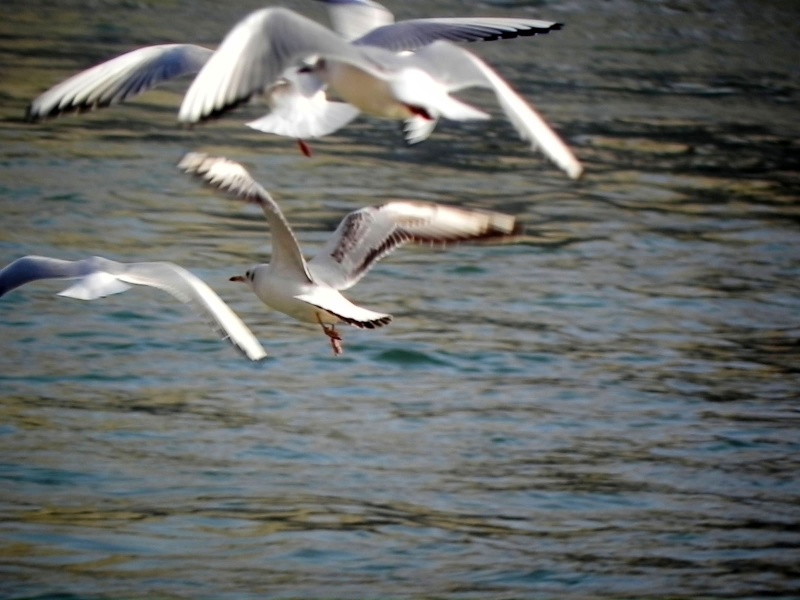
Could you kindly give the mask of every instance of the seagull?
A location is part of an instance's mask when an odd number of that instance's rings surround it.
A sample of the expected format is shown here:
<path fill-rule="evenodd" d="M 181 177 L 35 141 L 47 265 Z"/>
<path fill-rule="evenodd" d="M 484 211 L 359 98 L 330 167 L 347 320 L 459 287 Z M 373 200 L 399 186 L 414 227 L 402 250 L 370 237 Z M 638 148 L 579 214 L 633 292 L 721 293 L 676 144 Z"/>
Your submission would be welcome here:
<path fill-rule="evenodd" d="M 220 115 L 272 86 L 288 68 L 299 68 L 300 73 L 312 74 L 318 78 L 318 89 L 329 89 L 343 101 L 372 116 L 398 120 L 421 118 L 431 122 L 443 117 L 453 120 L 489 119 L 488 114 L 457 99 L 450 93 L 476 86 L 490 89 L 521 137 L 542 152 L 572 178 L 579 178 L 583 167 L 566 145 L 535 110 L 528 104 L 486 63 L 466 49 L 444 41 L 433 41 L 410 53 L 400 55 L 383 47 L 350 43 L 327 28 L 290 10 L 282 8 L 268 8 L 253 12 L 235 26 L 195 78 L 184 97 L 179 113 L 179 121 L 192 124 Z M 415 140 L 426 133 L 416 126 L 414 133 Z M 382 28 L 369 32 L 366 37 L 378 36 Z"/>
<path fill-rule="evenodd" d="M 84 112 L 121 103 L 166 81 L 198 73 L 214 53 L 212 49 L 193 44 L 164 44 L 139 48 L 81 72 L 47 90 L 29 104 L 26 115 L 28 121 L 36 121 L 72 112 Z M 542 34 L 561 29 L 563 24 L 533 19 L 480 17 L 470 18 L 426 18 L 395 22 L 392 13 L 377 3 L 366 0 L 325 0 L 335 29 L 355 46 L 377 47 L 396 52 L 415 50 L 437 40 L 464 41 L 494 40 Z M 345 102 L 330 101 L 316 76 L 299 68 L 288 67 L 274 81 L 258 90 L 271 110 L 266 116 L 246 123 L 251 128 L 267 133 L 296 138 L 303 154 L 311 155 L 310 147 L 303 140 L 323 137 L 341 129 L 357 117 L 361 110 Z M 438 121 L 433 116 L 410 115 L 405 124 L 406 143 L 415 144 L 427 139 Z M 528 121 L 536 124 L 544 137 L 540 145 L 544 148 L 565 146 L 536 113 Z M 559 153 L 568 155 L 569 171 L 575 176 L 577 162 L 568 150 L 559 149 Z M 486 118 L 485 113 L 472 112 L 474 118 Z"/>
<path fill-rule="evenodd" d="M 96 256 L 82 260 L 72 261 L 33 255 L 28 255 L 17 259 L 0 270 L 0 298 L 11 290 L 33 281 L 47 279 L 68 279 L 76 281 L 57 295 L 85 300 L 90 300 L 126 291 L 134 285 L 149 286 L 164 290 L 182 302 L 189 304 L 199 313 L 210 321 L 214 329 L 251 360 L 256 362 L 267 356 L 266 352 L 250 330 L 217 294 L 205 283 L 186 269 L 170 262 L 145 262 L 123 263 Z"/>
<path fill-rule="evenodd" d="M 513 216 L 495 212 L 464 209 L 426 202 L 408 201 L 393 201 L 380 205 L 362 208 L 347 214 L 316 256 L 307 262 L 289 224 L 275 200 L 240 164 L 227 159 L 189 152 L 179 163 L 180 170 L 199 178 L 216 190 L 226 192 L 235 198 L 260 206 L 270 227 L 272 238 L 272 262 L 253 267 L 244 274 L 232 277 L 231 281 L 247 284 L 264 304 L 300 321 L 319 325 L 330 340 L 334 355 L 342 354 L 342 338 L 335 325 L 343 323 L 360 328 L 372 329 L 390 324 L 393 316 L 355 305 L 339 292 L 353 287 L 378 260 L 406 243 L 440 246 L 465 242 L 509 242 L 521 234 L 521 228 Z"/>
<path fill-rule="evenodd" d="M 33 122 L 62 115 L 71 112 L 85 112 L 118 104 L 156 87 L 160 84 L 183 76 L 196 74 L 215 52 L 211 49 L 192 44 L 164 44 L 139 48 L 85 70 L 52 87 L 33 100 L 27 108 L 26 119 Z M 246 124 L 252 128 L 269 133 L 296 138 L 304 154 L 310 157 L 310 148 L 301 140 L 327 136 L 345 126 L 358 116 L 359 110 L 345 103 L 327 101 L 324 91 L 318 90 L 306 94 L 302 91 L 310 86 L 306 81 L 313 77 L 290 69 L 263 95 L 271 110 L 268 115 Z"/>
<path fill-rule="evenodd" d="M 78 73 L 44 92 L 29 104 L 26 114 L 28 120 L 35 121 L 58 116 L 71 112 L 83 112 L 123 102 L 153 88 L 166 81 L 197 73 L 215 51 L 200 45 L 185 43 L 173 43 L 148 46 L 131 51 Z M 440 39 L 455 41 L 486 41 L 544 34 L 563 28 L 561 23 L 522 18 L 473 17 L 467 18 L 432 18 L 414 19 L 395 23 L 393 14 L 383 6 L 370 0 L 321 0 L 326 4 L 334 30 L 346 39 L 362 45 L 372 45 L 398 51 L 409 51 Z M 296 80 L 290 75 L 285 83 L 296 84 Z"/>
<path fill-rule="evenodd" d="M 28 121 L 37 121 L 73 112 L 84 112 L 121 103 L 164 82 L 186 75 L 196 74 L 214 53 L 212 49 L 192 44 L 164 44 L 139 48 L 121 55 L 78 73 L 50 88 L 32 101 L 27 108 L 26 117 Z"/>

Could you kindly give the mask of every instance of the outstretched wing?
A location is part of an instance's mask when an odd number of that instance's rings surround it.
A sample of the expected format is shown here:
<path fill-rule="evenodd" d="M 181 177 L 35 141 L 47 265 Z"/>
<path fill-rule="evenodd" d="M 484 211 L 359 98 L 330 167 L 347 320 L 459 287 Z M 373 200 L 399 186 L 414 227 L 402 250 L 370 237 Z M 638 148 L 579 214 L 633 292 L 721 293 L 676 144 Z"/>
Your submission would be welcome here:
<path fill-rule="evenodd" d="M 89 300 L 124 291 L 134 285 L 154 287 L 167 292 L 179 300 L 192 306 L 198 314 L 210 322 L 214 329 L 252 360 L 259 360 L 266 356 L 266 352 L 246 325 L 208 285 L 187 270 L 177 265 L 165 262 L 121 263 L 98 257 L 75 261 L 71 261 L 39 256 L 28 256 L 18 259 L 0 270 L 0 296 L 13 289 L 30 282 L 43 279 L 73 279 L 77 281 L 58 295 Z"/>
<path fill-rule="evenodd" d="M 418 63 L 435 77 L 440 80 L 452 91 L 478 86 L 492 90 L 506 115 L 522 138 L 531 143 L 532 150 L 538 149 L 572 178 L 578 179 L 583 171 L 583 167 L 568 147 L 537 112 L 504 81 L 497 73 L 478 57 L 465 49 L 447 42 L 435 42 L 419 51 L 407 60 Z"/>
<path fill-rule="evenodd" d="M 97 257 L 78 261 L 70 261 L 34 255 L 18 258 L 0 271 L 0 297 L 14 289 L 34 281 L 48 279 L 77 279 L 78 281 L 59 295 L 89 300 L 122 292 L 131 287 L 121 282 L 112 274 L 103 268 L 102 259 Z"/>
<path fill-rule="evenodd" d="M 288 69 L 308 57 L 323 55 L 344 60 L 358 60 L 359 51 L 343 38 L 320 24 L 290 10 L 282 8 L 265 8 L 252 13 L 235 25 L 189 87 L 179 111 L 179 121 L 193 123 L 220 115 L 270 88 Z"/>
<path fill-rule="evenodd" d="M 273 270 L 286 272 L 297 277 L 305 277 L 310 283 L 311 279 L 297 241 L 279 206 L 265 189 L 253 179 L 249 172 L 240 164 L 222 157 L 213 157 L 200 153 L 187 153 L 177 166 L 185 172 L 196 176 L 215 189 L 227 193 L 237 199 L 259 205 L 267 218 L 272 235 L 272 255 L 270 263 Z"/>
<path fill-rule="evenodd" d="M 266 353 L 261 345 L 249 329 L 230 307 L 203 281 L 185 269 L 175 264 L 166 262 L 145 262 L 143 263 L 122 263 L 122 271 L 117 275 L 120 280 L 126 283 L 149 286 L 161 289 L 183 302 L 192 305 L 197 313 L 208 320 L 212 326 L 223 338 L 228 340 L 253 361 L 266 357 Z"/>
<path fill-rule="evenodd" d="M 32 121 L 56 116 L 68 112 L 81 112 L 122 102 L 165 82 L 184 75 L 197 73 L 214 52 L 210 49 L 190 44 L 170 44 L 144 47 L 127 53 L 83 71 L 49 89 L 34 100 L 28 107 L 27 118 Z"/>
<path fill-rule="evenodd" d="M 479 17 L 475 18 L 428 18 L 407 20 L 385 25 L 372 30 L 352 42 L 357 45 L 375 46 L 397 52 L 405 50 L 416 50 L 436 41 L 464 42 L 479 41 L 488 41 L 544 34 L 560 29 L 564 26 L 559 23 L 531 19 Z"/>
<path fill-rule="evenodd" d="M 393 201 L 378 207 L 363 208 L 347 215 L 317 256 L 307 263 L 314 280 L 340 290 L 354 286 L 377 261 L 405 243 L 411 243 L 443 246 L 456 243 L 498 241 L 518 235 L 521 230 L 513 216 L 494 212 L 464 209 L 431 203 L 407 201 Z"/>

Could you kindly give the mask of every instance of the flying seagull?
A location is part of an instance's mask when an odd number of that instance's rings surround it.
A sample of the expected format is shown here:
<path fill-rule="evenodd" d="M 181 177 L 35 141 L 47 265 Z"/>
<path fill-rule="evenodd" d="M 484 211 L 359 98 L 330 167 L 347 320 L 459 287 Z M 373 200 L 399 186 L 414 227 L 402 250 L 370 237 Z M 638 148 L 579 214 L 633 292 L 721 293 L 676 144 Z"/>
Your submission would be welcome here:
<path fill-rule="evenodd" d="M 36 121 L 70 112 L 83 112 L 123 102 L 166 81 L 198 73 L 214 53 L 212 49 L 192 44 L 165 44 L 139 48 L 81 72 L 47 90 L 31 102 L 27 110 L 27 120 Z M 496 40 L 547 33 L 562 28 L 560 23 L 532 19 L 480 17 L 415 19 L 394 23 L 392 14 L 378 3 L 361 0 L 326 0 L 334 27 L 353 41 L 352 46 L 376 47 L 397 52 L 419 49 L 437 40 L 464 41 Z M 360 109 L 345 102 L 330 101 L 317 76 L 305 69 L 290 65 L 269 83 L 257 90 L 271 110 L 267 115 L 246 124 L 253 129 L 297 139 L 304 154 L 310 155 L 310 148 L 303 140 L 326 136 L 342 128 L 358 116 Z M 546 154 L 553 152 L 569 157 L 558 159 L 568 165 L 569 175 L 575 177 L 580 167 L 569 151 L 535 111 L 527 117 L 529 135 L 542 136 L 534 145 L 541 145 Z M 410 114 L 405 125 L 406 140 L 410 145 L 425 140 L 434 129 L 437 119 L 435 115 Z M 479 78 L 477 85 L 493 87 L 492 76 Z M 304 20 L 315 25 L 344 44 L 340 37 L 312 21 Z M 485 113 L 471 112 L 474 118 L 486 118 Z"/>
<path fill-rule="evenodd" d="M 214 329 L 250 359 L 256 361 L 265 357 L 266 353 L 261 345 L 245 324 L 209 286 L 186 269 L 169 262 L 150 262 L 122 263 L 99 257 L 95 257 L 74 261 L 31 255 L 17 259 L 0 270 L 0 296 L 29 282 L 45 279 L 67 279 L 76 281 L 58 295 L 85 300 L 91 300 L 125 291 L 134 285 L 149 286 L 164 290 L 182 302 L 189 304 L 201 315 L 211 322 Z"/>
<path fill-rule="evenodd" d="M 316 76 L 319 90 L 329 90 L 341 99 L 364 113 L 388 119 L 403 120 L 418 118 L 434 121 L 440 117 L 456 120 L 489 119 L 488 114 L 457 99 L 451 93 L 476 86 L 490 89 L 521 137 L 530 142 L 532 149 L 539 149 L 571 177 L 578 178 L 583 168 L 567 146 L 532 107 L 527 103 L 486 63 L 462 47 L 443 41 L 429 43 L 413 53 L 398 54 L 380 47 L 350 43 L 327 28 L 290 10 L 282 8 L 268 8 L 253 12 L 235 26 L 195 78 L 184 97 L 179 113 L 179 120 L 186 123 L 196 123 L 222 114 L 274 85 L 287 69 L 300 67 L 299 72 Z"/>
<path fill-rule="evenodd" d="M 193 44 L 164 44 L 140 48 L 116 57 L 77 74 L 47 90 L 30 103 L 25 117 L 30 121 L 37 121 L 73 112 L 85 112 L 122 103 L 165 82 L 187 75 L 196 74 L 213 54 L 214 50 Z M 345 103 L 327 101 L 324 91 L 316 90 L 308 94 L 301 91 L 310 86 L 304 81 L 312 76 L 289 69 L 263 96 L 270 109 L 269 115 L 246 124 L 252 128 L 274 134 L 298 139 L 302 151 L 309 156 L 311 150 L 301 141 L 328 135 L 345 126 L 359 115 L 359 110 Z"/>
<path fill-rule="evenodd" d="M 306 262 L 295 237 L 279 206 L 265 189 L 255 181 L 243 166 L 230 160 L 190 152 L 179 163 L 179 169 L 200 178 L 216 190 L 226 192 L 235 198 L 260 206 L 268 222 L 272 237 L 272 255 L 270 264 L 261 264 L 230 280 L 248 284 L 263 303 L 300 321 L 319 325 L 330 340 L 335 355 L 342 353 L 341 336 L 335 327 L 338 322 L 369 329 L 386 326 L 393 316 L 355 305 L 339 292 L 355 285 L 379 259 L 406 243 L 440 246 L 465 242 L 506 242 L 521 234 L 521 228 L 513 217 L 502 213 L 464 209 L 426 202 L 392 201 L 380 206 L 362 208 L 345 216 L 331 237 L 314 258 Z"/>
<path fill-rule="evenodd" d="M 174 43 L 148 46 L 131 51 L 87 69 L 48 89 L 30 103 L 27 109 L 27 118 L 32 121 L 54 117 L 71 112 L 83 112 L 123 102 L 164 82 L 183 76 L 196 74 L 215 51 L 211 48 L 187 43 Z M 338 34 L 358 45 L 372 45 L 400 52 L 413 50 L 437 40 L 447 40 L 460 42 L 497 40 L 544 34 L 561 29 L 563 24 L 535 19 L 484 17 L 424 18 L 395 22 L 393 14 L 383 6 L 370 0 L 321 0 L 326 4 L 333 27 Z M 296 83 L 290 75 L 288 83 Z"/>

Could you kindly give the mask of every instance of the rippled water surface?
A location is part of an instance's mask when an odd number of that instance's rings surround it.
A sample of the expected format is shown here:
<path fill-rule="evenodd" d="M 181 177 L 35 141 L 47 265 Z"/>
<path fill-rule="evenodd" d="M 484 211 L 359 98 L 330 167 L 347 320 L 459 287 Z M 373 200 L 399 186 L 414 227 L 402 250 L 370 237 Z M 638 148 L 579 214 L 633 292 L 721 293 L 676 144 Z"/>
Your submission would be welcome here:
<path fill-rule="evenodd" d="M 0 595 L 4 598 L 677 598 L 797 598 L 800 587 L 800 404 L 800 278 L 797 3 L 612 0 L 605 2 L 389 2 L 401 17 L 464 14 L 520 15 L 563 21 L 566 29 L 539 38 L 473 46 L 535 104 L 587 165 L 585 178 L 575 184 L 528 150 L 502 118 L 463 126 L 444 124 L 425 145 L 406 149 L 394 125 L 363 119 L 334 137 L 315 142 L 313 159 L 301 157 L 292 142 L 250 132 L 240 124 L 260 112 L 253 106 L 193 131 L 176 127 L 182 82 L 113 110 L 34 125 L 22 121 L 27 101 L 69 74 L 134 47 L 175 40 L 213 44 L 257 2 L 103 1 L 76 3 L 6 0 L 0 5 L 0 187 L 3 206 L 0 264 L 26 254 L 174 261 L 202 276 L 248 323 L 272 356 L 258 365 L 244 360 L 183 306 L 156 290 L 138 289 L 89 304 L 55 296 L 60 282 L 33 283 L 0 299 Z M 187 150 L 205 150 L 240 160 L 276 195 L 309 252 L 320 245 L 347 210 L 399 196 L 512 212 L 526 222 L 528 237 L 518 245 L 440 250 L 403 249 L 379 265 L 349 296 L 397 319 L 381 331 L 345 330 L 345 355 L 335 359 L 320 331 L 271 312 L 227 278 L 266 258 L 270 240 L 258 210 L 212 195 L 173 166 Z M 318 3 L 297 1 L 289 5 L 323 19 Z M 485 93 L 473 100 L 493 108 Z"/>

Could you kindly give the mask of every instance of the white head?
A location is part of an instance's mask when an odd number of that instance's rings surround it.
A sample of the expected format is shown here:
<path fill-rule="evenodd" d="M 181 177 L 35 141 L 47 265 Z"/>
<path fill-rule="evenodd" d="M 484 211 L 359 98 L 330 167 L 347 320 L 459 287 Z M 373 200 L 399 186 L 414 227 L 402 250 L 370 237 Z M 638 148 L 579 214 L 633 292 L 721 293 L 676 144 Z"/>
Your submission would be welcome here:
<path fill-rule="evenodd" d="M 263 286 L 268 279 L 268 274 L 270 270 L 270 264 L 259 264 L 249 269 L 242 275 L 237 275 L 229 278 L 229 280 L 234 282 L 245 283 L 255 291 L 258 289 L 259 285 Z"/>
<path fill-rule="evenodd" d="M 244 275 L 236 275 L 229 278 L 229 281 L 235 282 L 244 283 L 248 284 L 251 288 L 255 286 L 255 277 L 256 269 L 254 268 L 246 271 Z"/>

